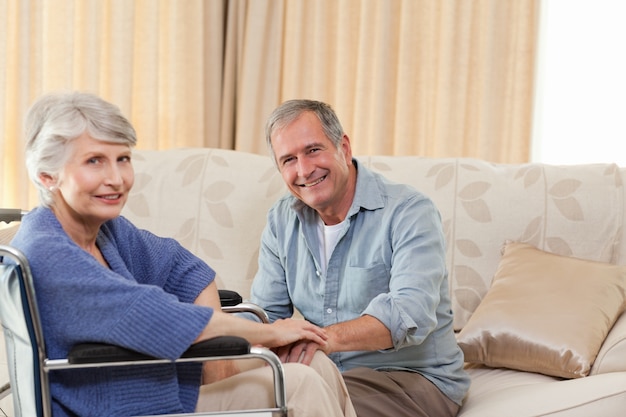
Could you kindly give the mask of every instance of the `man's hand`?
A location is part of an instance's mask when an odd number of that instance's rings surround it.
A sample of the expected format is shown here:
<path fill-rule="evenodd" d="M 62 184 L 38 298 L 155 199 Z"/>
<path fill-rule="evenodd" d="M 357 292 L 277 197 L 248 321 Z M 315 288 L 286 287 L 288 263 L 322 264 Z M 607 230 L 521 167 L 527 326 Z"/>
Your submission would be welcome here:
<path fill-rule="evenodd" d="M 321 350 L 320 345 L 314 342 L 306 341 L 302 341 L 273 349 L 283 363 L 301 363 L 306 365 L 310 365 L 317 350 Z"/>

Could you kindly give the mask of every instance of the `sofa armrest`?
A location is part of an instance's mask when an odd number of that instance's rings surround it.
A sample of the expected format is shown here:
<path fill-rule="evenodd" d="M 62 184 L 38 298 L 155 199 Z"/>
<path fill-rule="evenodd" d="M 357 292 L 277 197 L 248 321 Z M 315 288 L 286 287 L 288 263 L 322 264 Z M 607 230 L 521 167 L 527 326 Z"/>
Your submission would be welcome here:
<path fill-rule="evenodd" d="M 620 316 L 608 334 L 594 362 L 590 371 L 590 375 L 600 374 L 612 372 L 622 372 L 626 371 L 626 310 Z"/>

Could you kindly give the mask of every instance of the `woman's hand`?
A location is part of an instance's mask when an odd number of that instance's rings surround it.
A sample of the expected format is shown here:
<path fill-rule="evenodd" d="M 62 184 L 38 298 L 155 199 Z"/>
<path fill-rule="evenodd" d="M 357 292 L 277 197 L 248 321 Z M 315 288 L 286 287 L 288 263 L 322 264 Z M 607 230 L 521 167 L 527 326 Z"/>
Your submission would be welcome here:
<path fill-rule="evenodd" d="M 271 324 L 267 325 L 272 328 L 274 336 L 263 344 L 268 347 L 280 347 L 294 344 L 296 342 L 312 342 L 318 345 L 322 346 L 326 345 L 326 341 L 328 337 L 325 330 L 307 321 L 300 319 L 280 319 Z"/>
<path fill-rule="evenodd" d="M 214 337 L 227 335 L 243 337 L 253 345 L 260 345 L 271 348 L 289 345 L 299 341 L 308 341 L 316 343 L 321 346 L 325 346 L 328 337 L 325 330 L 311 323 L 301 319 L 280 319 L 271 324 L 260 323 L 235 316 L 215 309 L 209 322 L 197 337 L 194 343 Z"/>
<path fill-rule="evenodd" d="M 280 319 L 271 324 L 263 324 L 231 315 L 222 311 L 215 281 L 213 281 L 197 297 L 194 304 L 213 308 L 214 310 L 212 318 L 194 342 L 204 340 L 212 337 L 224 335 L 231 335 L 243 337 L 254 345 L 258 344 L 268 347 L 278 347 L 292 344 L 299 341 L 307 341 L 316 343 L 321 346 L 326 346 L 327 335 L 325 330 L 307 321 L 300 319 Z"/>

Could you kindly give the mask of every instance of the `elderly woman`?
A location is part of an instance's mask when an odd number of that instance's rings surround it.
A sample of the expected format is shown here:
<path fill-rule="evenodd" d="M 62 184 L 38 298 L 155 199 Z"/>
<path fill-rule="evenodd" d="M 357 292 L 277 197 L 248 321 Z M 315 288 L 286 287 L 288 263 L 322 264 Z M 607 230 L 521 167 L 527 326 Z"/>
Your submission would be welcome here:
<path fill-rule="evenodd" d="M 31 263 L 49 358 L 64 358 L 73 345 L 85 342 L 100 342 L 118 345 L 157 357 L 176 359 L 194 342 L 220 335 L 235 335 L 268 347 L 280 347 L 303 339 L 324 345 L 326 336 L 323 330 L 303 320 L 282 320 L 270 325 L 253 322 L 221 312 L 214 271 L 173 239 L 161 238 L 137 228 L 120 215 L 133 184 L 132 149 L 136 142 L 136 132 L 117 107 L 93 95 L 81 93 L 45 95 L 32 106 L 26 121 L 26 161 L 29 174 L 39 193 L 41 205 L 25 216 L 12 245 L 24 252 Z M 268 406 L 271 397 L 271 370 L 259 368 L 240 373 L 231 372 L 225 379 L 204 375 L 215 382 L 201 386 L 202 364 L 188 364 L 75 371 L 61 371 L 50 374 L 54 416 L 118 416 L 173 413 Z M 315 369 L 299 364 L 285 364 L 288 405 L 293 416 L 332 416 L 355 415 L 343 382 L 332 362 L 320 355 Z"/>

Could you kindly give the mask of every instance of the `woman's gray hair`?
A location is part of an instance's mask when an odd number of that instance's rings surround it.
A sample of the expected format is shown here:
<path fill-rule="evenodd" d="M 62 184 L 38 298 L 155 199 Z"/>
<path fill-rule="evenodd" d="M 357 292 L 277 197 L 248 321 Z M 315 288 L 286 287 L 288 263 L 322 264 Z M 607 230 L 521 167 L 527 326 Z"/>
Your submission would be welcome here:
<path fill-rule="evenodd" d="M 312 112 L 317 116 L 321 123 L 323 131 L 329 140 L 338 148 L 341 146 L 344 130 L 335 112 L 328 104 L 318 101 L 303 99 L 287 100 L 274 110 L 269 117 L 266 123 L 265 130 L 266 141 L 271 157 L 275 162 L 275 155 L 272 146 L 271 137 L 274 133 L 290 124 L 305 112 Z"/>
<path fill-rule="evenodd" d="M 136 143 L 136 132 L 132 125 L 122 114 L 118 107 L 93 94 L 78 92 L 56 93 L 44 95 L 35 102 L 27 113 L 25 127 L 26 151 L 26 165 L 30 179 L 35 185 L 38 191 L 41 204 L 48 207 L 52 202 L 52 194 L 40 180 L 40 174 L 44 173 L 56 178 L 66 163 L 69 156 L 68 145 L 86 132 L 94 139 L 106 142 L 125 144 L 132 148 Z"/>

